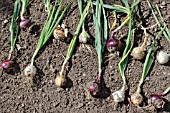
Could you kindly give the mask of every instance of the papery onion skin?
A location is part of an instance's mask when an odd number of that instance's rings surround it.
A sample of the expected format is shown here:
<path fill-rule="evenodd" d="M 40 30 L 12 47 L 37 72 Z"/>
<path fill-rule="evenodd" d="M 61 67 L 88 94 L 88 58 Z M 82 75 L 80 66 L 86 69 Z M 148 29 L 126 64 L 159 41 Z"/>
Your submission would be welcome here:
<path fill-rule="evenodd" d="M 24 73 L 27 77 L 28 76 L 32 77 L 36 75 L 36 71 L 37 71 L 36 67 L 33 65 L 29 65 L 25 68 Z"/>
<path fill-rule="evenodd" d="M 82 31 L 79 36 L 79 42 L 82 43 L 87 43 L 90 37 L 88 33 L 86 31 Z"/>
<path fill-rule="evenodd" d="M 125 97 L 124 91 L 120 90 L 117 91 L 113 93 L 112 94 L 114 101 L 114 102 L 118 103 L 119 102 L 123 102 Z"/>

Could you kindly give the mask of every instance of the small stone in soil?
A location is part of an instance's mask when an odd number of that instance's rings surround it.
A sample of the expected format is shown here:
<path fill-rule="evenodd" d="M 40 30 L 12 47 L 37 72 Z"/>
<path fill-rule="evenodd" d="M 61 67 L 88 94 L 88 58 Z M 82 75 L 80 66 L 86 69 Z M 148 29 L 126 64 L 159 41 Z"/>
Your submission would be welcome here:
<path fill-rule="evenodd" d="M 8 23 L 8 20 L 6 18 L 3 22 L 4 24 Z"/>

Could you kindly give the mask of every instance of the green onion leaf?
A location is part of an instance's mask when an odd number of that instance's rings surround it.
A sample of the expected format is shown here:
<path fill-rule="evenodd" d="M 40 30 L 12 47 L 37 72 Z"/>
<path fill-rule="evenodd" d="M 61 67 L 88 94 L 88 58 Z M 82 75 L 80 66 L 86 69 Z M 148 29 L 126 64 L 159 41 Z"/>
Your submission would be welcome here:
<path fill-rule="evenodd" d="M 149 1 L 150 0 L 147 0 L 149 6 L 152 12 L 152 14 L 154 17 L 160 29 L 163 30 L 163 28 L 160 23 L 157 17 L 151 4 Z M 163 34 L 168 41 L 170 42 L 170 39 L 168 35 L 164 30 L 163 33 Z"/>
<path fill-rule="evenodd" d="M 74 50 L 77 38 L 80 31 L 82 25 L 88 13 L 88 11 L 90 4 L 91 0 L 89 0 L 83 12 L 78 25 L 77 28 L 77 29 L 70 43 L 67 53 L 65 61 L 68 61 L 72 55 L 72 54 Z"/>
<path fill-rule="evenodd" d="M 55 4 L 52 10 L 51 7 L 48 12 L 48 16 L 43 28 L 42 33 L 41 31 L 40 39 L 39 39 L 37 47 L 35 51 L 31 60 L 31 63 L 33 66 L 34 60 L 37 54 L 42 47 L 43 46 L 44 46 L 51 36 L 54 30 L 59 24 L 59 23 L 62 19 L 68 8 L 71 4 L 74 1 L 72 0 L 71 0 L 67 6 L 65 8 L 60 15 L 59 17 L 59 15 L 60 9 L 61 11 L 63 1 L 61 1 L 59 7 L 58 6 L 57 10 L 55 14 L 56 5 L 58 1 L 59 0 L 56 0 Z M 50 4 L 48 0 L 44 1 L 47 3 L 45 4 Z"/>
<path fill-rule="evenodd" d="M 21 6 L 21 0 L 16 0 L 14 5 L 14 9 L 11 23 L 10 27 L 11 37 L 11 49 L 9 53 L 11 54 L 14 49 L 16 41 L 17 37 L 18 39 L 19 28 L 18 21 L 19 23 L 18 19 L 19 21 L 18 17 L 20 12 Z"/>
<path fill-rule="evenodd" d="M 149 72 L 154 60 L 154 57 L 153 48 L 158 38 L 163 31 L 165 29 L 163 28 L 156 36 L 152 42 L 152 43 L 147 53 L 146 58 L 144 64 L 143 70 L 139 85 L 137 86 L 140 87 L 141 86 L 144 81 L 144 80 L 148 74 L 148 72 Z"/>

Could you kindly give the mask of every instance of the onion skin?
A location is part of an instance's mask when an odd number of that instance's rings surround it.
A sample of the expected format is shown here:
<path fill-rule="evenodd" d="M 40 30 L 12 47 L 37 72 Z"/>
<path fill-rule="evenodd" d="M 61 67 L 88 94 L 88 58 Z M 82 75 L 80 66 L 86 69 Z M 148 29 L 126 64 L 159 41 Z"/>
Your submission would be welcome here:
<path fill-rule="evenodd" d="M 117 51 L 121 48 L 121 44 L 122 45 L 120 40 L 113 38 L 109 39 L 106 43 L 106 46 L 107 50 L 111 53 Z"/>
<path fill-rule="evenodd" d="M 24 28 L 22 29 L 29 27 L 30 25 L 30 20 L 28 19 L 22 19 L 20 22 L 20 28 Z"/>
<path fill-rule="evenodd" d="M 29 65 L 25 68 L 24 73 L 25 75 L 31 77 L 35 76 L 36 74 L 37 69 L 36 68 L 34 65 Z"/>
<path fill-rule="evenodd" d="M 82 31 L 79 36 L 79 42 L 81 43 L 85 43 L 83 44 L 87 43 L 90 37 L 88 33 L 86 31 Z"/>

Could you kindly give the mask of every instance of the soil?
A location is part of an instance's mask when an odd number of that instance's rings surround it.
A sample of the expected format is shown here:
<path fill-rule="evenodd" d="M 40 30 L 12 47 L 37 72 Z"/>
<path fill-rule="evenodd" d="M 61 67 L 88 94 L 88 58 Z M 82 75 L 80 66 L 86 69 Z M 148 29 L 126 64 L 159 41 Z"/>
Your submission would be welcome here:
<path fill-rule="evenodd" d="M 103 72 L 103 77 L 106 87 L 106 94 L 102 97 L 94 98 L 89 94 L 87 89 L 88 83 L 96 79 L 97 78 L 98 64 L 97 55 L 93 44 L 87 45 L 90 47 L 91 51 L 77 43 L 74 53 L 66 67 L 68 77 L 70 78 L 68 87 L 62 89 L 56 87 L 54 81 L 60 70 L 66 54 L 69 43 L 70 41 L 64 42 L 56 40 L 52 37 L 48 42 L 41 50 L 36 58 L 35 65 L 38 70 L 37 74 L 34 79 L 32 84 L 28 83 L 24 74 L 23 73 L 24 68 L 29 64 L 32 56 L 35 49 L 42 29 L 48 13 L 44 11 L 44 3 L 40 0 L 33 0 L 28 7 L 28 10 L 32 24 L 28 29 L 21 29 L 17 42 L 15 51 L 13 55 L 17 66 L 14 74 L 10 74 L 0 71 L 2 74 L 0 77 L 0 112 L 3 113 L 71 113 L 142 113 L 152 113 L 157 111 L 149 110 L 143 110 L 131 104 L 128 100 L 131 94 L 135 92 L 142 72 L 144 61 L 140 61 L 130 58 L 126 71 L 126 75 L 128 83 L 128 88 L 126 91 L 126 98 L 125 102 L 119 104 L 116 108 L 111 94 L 121 88 L 122 84 L 122 80 L 119 72 L 118 63 L 121 58 L 119 57 L 107 61 L 107 50 L 104 55 Z M 150 94 L 162 92 L 170 85 L 170 77 L 169 68 L 170 62 L 166 65 L 161 65 L 155 60 L 151 71 L 145 80 L 142 90 L 144 96 L 144 102 L 143 106 L 147 106 L 149 97 Z M 1 34 L 0 43 L 0 62 L 4 61 L 8 56 L 8 52 L 10 49 L 10 33 L 9 29 L 14 3 L 10 0 L 0 0 L 0 36 Z M 76 0 L 71 6 L 64 19 L 66 22 L 69 29 L 70 37 L 74 34 L 80 17 L 78 6 Z M 170 0 L 152 0 L 153 7 L 157 3 L 161 8 L 165 20 L 170 28 Z M 140 7 L 145 17 L 146 25 L 150 26 L 156 23 L 153 18 L 146 1 L 142 1 Z M 93 38 L 94 36 L 94 30 L 92 20 L 92 18 L 89 14 L 86 20 L 86 28 Z M 162 50 L 170 52 L 170 45 L 163 35 L 159 40 L 159 44 Z M 160 113 L 170 113 L 170 95 L 165 95 L 166 102 L 167 101 L 163 109 L 158 111 Z M 140 45 L 143 40 L 143 35 L 136 33 L 135 44 L 134 46 Z M 125 27 L 117 33 L 116 36 L 121 38 L 127 36 L 127 27 Z M 149 30 L 150 34 L 149 37 L 153 38 L 153 36 L 157 34 L 158 28 L 156 27 Z M 121 4 L 120 1 L 106 0 L 103 2 L 110 4 L 114 3 Z M 4 20 L 9 21 L 4 24 Z"/>

